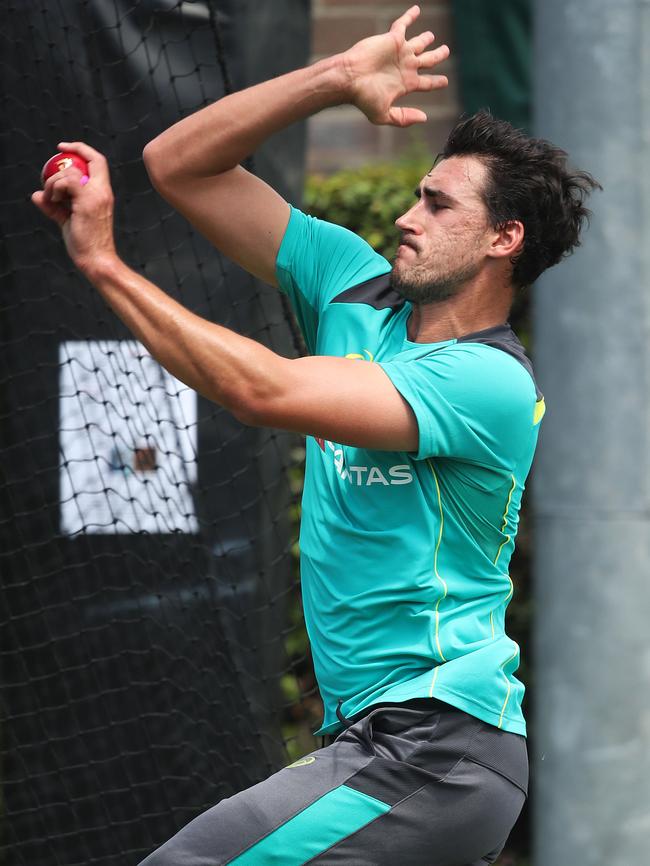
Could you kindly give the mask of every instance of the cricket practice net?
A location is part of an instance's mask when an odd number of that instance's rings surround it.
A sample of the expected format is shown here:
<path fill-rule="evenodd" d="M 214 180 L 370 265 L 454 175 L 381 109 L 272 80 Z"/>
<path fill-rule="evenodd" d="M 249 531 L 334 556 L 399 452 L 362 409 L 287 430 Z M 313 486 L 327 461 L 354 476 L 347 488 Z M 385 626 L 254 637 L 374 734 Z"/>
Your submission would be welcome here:
<path fill-rule="evenodd" d="M 0 504 L 0 653 L 2 668 L 0 863 L 13 865 L 134 864 L 203 809 L 274 772 L 299 748 L 318 705 L 298 623 L 294 555 L 298 441 L 283 433 L 247 428 L 175 379 L 128 332 L 68 261 L 59 233 L 28 200 L 39 184 L 39 171 L 60 140 L 84 140 L 108 156 L 115 193 L 117 246 L 126 261 L 196 313 L 259 340 L 282 354 L 296 353 L 291 328 L 279 296 L 223 258 L 157 195 L 148 181 L 141 156 L 145 143 L 177 120 L 229 92 L 307 62 L 310 7 L 304 0 L 196 0 L 8 0 L 0 9 L 1 219 Z M 305 131 L 297 126 L 254 155 L 249 166 L 293 201 L 300 201 Z"/>

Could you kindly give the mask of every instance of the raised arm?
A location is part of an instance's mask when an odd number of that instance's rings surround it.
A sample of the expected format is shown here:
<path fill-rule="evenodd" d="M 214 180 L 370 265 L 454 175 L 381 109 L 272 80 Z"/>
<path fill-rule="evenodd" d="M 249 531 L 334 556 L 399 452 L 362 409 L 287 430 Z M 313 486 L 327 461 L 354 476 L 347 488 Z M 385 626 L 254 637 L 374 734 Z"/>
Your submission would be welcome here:
<path fill-rule="evenodd" d="M 278 427 L 342 443 L 387 450 L 416 451 L 419 433 L 414 413 L 379 365 L 338 357 L 282 358 L 262 345 L 196 316 L 130 268 L 117 256 L 113 235 L 113 197 L 106 158 L 83 142 L 60 142 L 60 148 L 79 154 L 89 164 L 89 180 L 74 166 L 61 170 L 31 197 L 35 205 L 59 226 L 71 258 L 132 332 L 171 373 L 248 424 Z M 228 97 L 178 124 L 147 146 L 146 161 L 157 188 L 228 256 L 273 284 L 276 257 L 288 218 L 288 205 L 271 189 L 236 164 L 276 130 L 323 107 L 345 101 L 358 105 L 371 121 L 405 126 L 426 119 L 420 110 L 394 107 L 395 100 L 404 94 L 446 85 L 445 77 L 420 74 L 448 56 L 446 46 L 426 52 L 433 39 L 431 32 L 406 40 L 406 28 L 420 13 L 416 6 L 395 21 L 389 33 L 362 41 L 341 56 Z"/>
<path fill-rule="evenodd" d="M 345 103 L 356 105 L 373 123 L 407 126 L 427 119 L 419 109 L 395 107 L 394 102 L 405 94 L 447 86 L 446 76 L 426 74 L 450 54 L 446 45 L 427 51 L 435 36 L 428 31 L 407 39 L 406 30 L 417 19 L 420 9 L 414 5 L 395 21 L 388 32 L 361 41 L 346 52 L 228 96 L 175 124 L 144 147 L 144 161 L 155 188 L 224 254 L 264 281 L 275 285 L 275 260 L 289 217 L 289 206 L 276 191 L 238 165 L 272 134 L 327 107 Z"/>

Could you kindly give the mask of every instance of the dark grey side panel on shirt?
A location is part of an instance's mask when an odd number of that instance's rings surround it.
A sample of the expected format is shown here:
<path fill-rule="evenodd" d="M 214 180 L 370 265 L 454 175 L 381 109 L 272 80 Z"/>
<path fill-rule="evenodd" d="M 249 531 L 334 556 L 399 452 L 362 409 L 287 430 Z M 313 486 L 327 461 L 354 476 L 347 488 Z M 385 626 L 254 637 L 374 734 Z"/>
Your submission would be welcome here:
<path fill-rule="evenodd" d="M 349 288 L 345 290 L 332 299 L 331 303 L 357 303 L 366 304 L 378 310 L 391 309 L 396 312 L 404 306 L 406 300 L 390 285 L 390 273 L 386 273 Z"/>

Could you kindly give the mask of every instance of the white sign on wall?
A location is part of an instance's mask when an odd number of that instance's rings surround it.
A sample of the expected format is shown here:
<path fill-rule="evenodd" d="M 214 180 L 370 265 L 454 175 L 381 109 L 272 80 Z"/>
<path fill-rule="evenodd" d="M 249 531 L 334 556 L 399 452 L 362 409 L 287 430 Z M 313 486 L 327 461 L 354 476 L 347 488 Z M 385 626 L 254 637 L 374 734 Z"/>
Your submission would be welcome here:
<path fill-rule="evenodd" d="M 63 534 L 91 533 L 104 534 L 143 532 L 152 533 L 197 533 L 198 525 L 192 493 L 197 479 L 197 394 L 160 366 L 144 346 L 136 341 L 64 341 L 59 350 L 60 465 L 61 529 Z"/>

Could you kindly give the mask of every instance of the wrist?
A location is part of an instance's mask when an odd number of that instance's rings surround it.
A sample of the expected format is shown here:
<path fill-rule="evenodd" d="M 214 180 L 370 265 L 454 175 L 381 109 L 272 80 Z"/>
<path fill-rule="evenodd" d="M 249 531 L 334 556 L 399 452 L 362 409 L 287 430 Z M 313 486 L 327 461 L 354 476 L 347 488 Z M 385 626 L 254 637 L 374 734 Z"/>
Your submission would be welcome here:
<path fill-rule="evenodd" d="M 323 105 L 319 105 L 318 108 L 332 107 L 338 105 L 351 103 L 353 98 L 353 80 L 349 64 L 346 58 L 346 51 L 317 61 L 311 68 L 316 77 L 316 89 L 328 95 Z"/>
<path fill-rule="evenodd" d="M 96 286 L 107 281 L 114 280 L 118 277 L 120 272 L 125 266 L 115 251 L 101 253 L 87 260 L 75 262 L 76 266 L 79 270 L 92 284 Z"/>
<path fill-rule="evenodd" d="M 336 61 L 338 67 L 337 72 L 339 79 L 339 85 L 342 91 L 345 95 L 345 102 L 351 104 L 355 104 L 357 78 L 354 68 L 354 64 L 350 48 L 346 51 L 331 59 Z"/>

